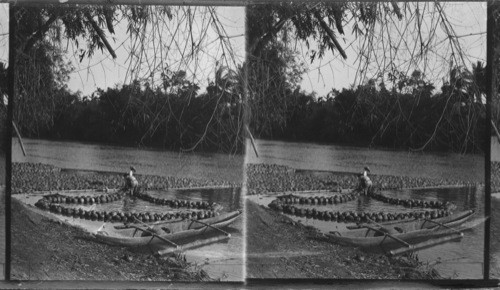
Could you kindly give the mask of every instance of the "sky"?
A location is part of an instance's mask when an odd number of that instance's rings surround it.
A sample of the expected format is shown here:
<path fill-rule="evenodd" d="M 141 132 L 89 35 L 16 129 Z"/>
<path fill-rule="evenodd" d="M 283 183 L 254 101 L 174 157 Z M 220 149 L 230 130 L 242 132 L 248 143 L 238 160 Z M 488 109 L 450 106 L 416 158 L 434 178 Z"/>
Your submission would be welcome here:
<path fill-rule="evenodd" d="M 95 53 L 93 57 L 79 62 L 75 56 L 74 49 L 70 42 L 66 46 L 68 50 L 67 56 L 75 68 L 68 85 L 72 91 L 80 91 L 86 96 L 99 88 L 113 87 L 130 79 L 130 52 L 134 44 L 126 33 L 125 25 L 117 26 L 115 35 L 108 36 L 113 47 L 116 51 L 118 58 L 113 60 L 107 51 Z M 298 57 L 308 66 L 300 86 L 307 92 L 315 91 L 319 97 L 325 95 L 334 88 L 339 90 L 350 87 L 355 82 L 359 84 L 366 80 L 360 79 L 358 67 L 360 63 L 358 58 L 363 39 L 354 37 L 349 23 L 345 23 L 346 35 L 341 36 L 340 41 L 348 56 L 345 61 L 336 53 L 326 52 L 325 57 L 310 63 L 309 52 L 303 45 L 297 44 Z M 470 63 L 486 59 L 486 6 L 484 2 L 476 3 L 466 2 L 454 3 L 448 2 L 442 4 L 457 35 L 461 35 L 458 41 L 467 52 L 465 62 Z M 175 69 L 186 69 L 192 80 L 198 82 L 202 88 L 206 87 L 209 78 L 213 78 L 213 72 L 217 63 L 223 55 L 217 42 L 217 34 L 213 27 L 207 27 L 206 17 L 201 16 L 194 20 L 194 33 L 207 32 L 205 48 L 197 59 L 191 59 L 183 62 L 184 58 L 179 56 L 180 50 L 173 49 L 154 64 L 164 66 L 165 61 L 169 63 L 168 68 Z M 400 50 L 398 57 L 401 67 L 409 73 L 416 68 L 423 70 L 428 80 L 439 82 L 449 69 L 449 51 L 443 43 L 439 44 L 439 40 L 443 38 L 444 29 L 441 25 L 435 32 L 435 53 L 444 56 L 433 56 L 424 63 L 405 63 L 403 59 L 408 59 L 408 51 Z M 244 7 L 217 7 L 217 15 L 227 32 L 237 62 L 241 63 L 244 59 Z M 7 39 L 8 33 L 8 14 L 7 4 L 0 4 L 0 61 L 7 61 L 8 57 Z M 158 52 L 159 44 L 146 43 L 151 47 L 145 59 L 136 59 L 134 64 L 145 66 Z M 374 41 L 373 54 L 383 53 L 388 36 L 382 36 Z M 381 65 L 375 66 L 378 57 L 370 59 L 368 70 L 375 74 Z M 397 34 L 397 29 L 401 29 L 406 22 L 402 21 L 395 24 L 391 33 Z M 415 31 L 410 28 L 405 35 L 411 43 Z M 182 43 L 179 32 L 172 39 Z M 196 8 L 199 15 L 205 15 L 201 7 Z M 137 76 L 147 78 L 148 72 Z M 160 71 L 154 71 L 156 81 Z M 175 43 L 168 40 L 168 32 L 165 43 Z M 429 17 L 427 21 L 435 21 Z"/>
<path fill-rule="evenodd" d="M 78 56 L 78 48 L 71 42 L 63 42 L 62 47 L 66 49 L 66 60 L 70 61 L 74 69 L 67 86 L 74 92 L 79 91 L 86 95 L 90 95 L 98 88 L 104 89 L 129 82 L 131 78 L 149 78 L 153 72 L 155 79 L 150 82 L 159 81 L 160 73 L 166 69 L 176 71 L 181 69 L 187 71 L 188 79 L 199 84 L 203 91 L 208 84 L 208 79 L 213 79 L 214 71 L 217 65 L 221 65 L 233 67 L 243 62 L 245 57 L 245 36 L 244 27 L 245 12 L 244 7 L 219 7 L 215 8 L 221 27 L 216 27 L 212 24 L 210 11 L 205 7 L 180 7 L 178 16 L 185 17 L 185 12 L 189 9 L 193 16 L 191 30 L 195 41 L 199 35 L 204 35 L 203 42 L 199 44 L 201 48 L 195 57 L 187 57 L 190 48 L 185 49 L 186 39 L 189 35 L 188 28 L 184 25 L 187 21 L 180 25 L 174 20 L 166 22 L 165 28 L 158 29 L 148 32 L 152 35 L 146 42 L 137 42 L 127 34 L 126 22 L 123 21 L 115 27 L 115 35 L 105 31 L 108 39 L 118 58 L 113 59 L 109 52 L 97 50 L 91 58 L 85 58 L 80 62 Z M 8 9 L 6 4 L 0 4 L 0 61 L 7 62 L 8 58 Z M 224 29 L 229 44 L 223 48 L 231 47 L 232 51 L 223 51 L 218 39 L 219 35 L 218 30 Z M 145 54 L 141 58 L 131 53 L 140 45 L 144 47 Z M 144 67 L 155 67 L 155 71 L 145 71 Z M 137 74 L 130 73 L 133 67 Z M 163 43 L 158 42 L 161 37 Z"/>
<path fill-rule="evenodd" d="M 213 79 L 213 73 L 217 64 L 224 62 L 223 52 L 217 40 L 218 36 L 213 25 L 209 25 L 209 17 L 204 7 L 193 7 L 192 13 L 198 16 L 194 18 L 192 31 L 195 39 L 200 35 L 206 34 L 197 58 L 189 58 L 185 56 L 186 52 L 185 47 L 188 33 L 185 27 L 177 27 L 168 31 L 156 32 L 157 34 L 141 45 L 146 46 L 146 52 L 142 59 L 136 58 L 130 58 L 134 45 L 139 45 L 127 35 L 125 25 L 119 25 L 116 30 L 116 35 L 113 36 L 112 46 L 116 48 L 117 59 L 112 59 L 107 51 L 97 53 L 89 60 L 85 60 L 81 63 L 73 61 L 76 68 L 69 83 L 69 87 L 75 90 L 77 89 L 88 95 L 98 87 L 103 88 L 115 86 L 129 80 L 133 77 L 129 68 L 133 66 L 141 67 L 142 71 L 135 69 L 138 78 L 148 78 L 153 72 L 155 76 L 151 82 L 158 82 L 160 77 L 160 67 L 150 72 L 148 68 L 162 66 L 173 71 L 182 69 L 188 71 L 188 79 L 199 84 L 203 91 L 208 84 L 207 79 Z M 235 63 L 242 63 L 245 57 L 244 8 L 240 7 L 216 7 L 219 19 L 226 31 L 233 50 Z M 153 43 L 155 39 L 159 39 L 161 34 L 165 44 Z M 166 26 L 176 26 L 175 21 L 169 21 Z M 234 66 L 233 62 L 228 60 L 227 66 Z M 159 57 L 161 49 L 166 51 Z"/>
<path fill-rule="evenodd" d="M 308 68 L 303 77 L 301 88 L 308 92 L 316 91 L 319 96 L 325 95 L 333 88 L 339 89 L 348 88 L 354 83 L 359 84 L 365 81 L 357 77 L 359 61 L 358 53 L 361 49 L 362 38 L 355 39 L 352 33 L 352 26 L 343 27 L 347 35 L 341 37 L 340 42 L 347 54 L 346 61 L 336 53 L 327 52 L 325 58 L 321 60 L 316 60 L 311 64 L 306 50 L 300 49 L 303 61 L 308 64 Z M 449 21 L 452 25 L 457 35 L 461 36 L 458 40 L 466 52 L 465 61 L 470 69 L 471 63 L 475 63 L 479 60 L 485 62 L 486 58 L 486 2 L 447 2 L 441 4 L 449 17 Z M 446 37 L 443 27 L 438 25 L 434 37 L 435 51 L 430 53 L 428 63 L 421 63 L 410 67 L 409 63 L 400 64 L 402 68 L 410 74 L 416 68 L 424 72 L 428 80 L 440 83 L 441 77 L 448 75 L 450 54 L 449 48 L 441 40 Z M 388 43 L 387 34 L 375 39 L 374 54 L 387 49 L 383 45 Z M 410 27 L 405 34 L 405 40 L 409 42 L 408 46 L 413 48 L 412 42 L 416 32 L 414 27 Z M 409 52 L 401 48 L 397 58 L 407 61 Z M 394 25 L 391 32 L 397 35 L 397 29 L 403 29 L 404 21 L 396 21 L 398 28 Z M 429 23 L 437 21 L 431 12 L 423 18 Z M 424 36 L 426 31 L 431 31 L 431 24 L 421 25 Z M 431 3 L 427 3 L 427 7 L 420 6 L 421 10 L 434 11 Z M 379 70 L 379 65 L 372 65 L 372 71 L 376 74 Z M 394 38 L 393 43 L 400 40 L 400 38 Z M 372 58 L 371 62 L 375 63 L 376 59 Z M 441 58 L 438 53 L 446 56 Z M 403 4 L 399 3 L 401 9 Z"/>

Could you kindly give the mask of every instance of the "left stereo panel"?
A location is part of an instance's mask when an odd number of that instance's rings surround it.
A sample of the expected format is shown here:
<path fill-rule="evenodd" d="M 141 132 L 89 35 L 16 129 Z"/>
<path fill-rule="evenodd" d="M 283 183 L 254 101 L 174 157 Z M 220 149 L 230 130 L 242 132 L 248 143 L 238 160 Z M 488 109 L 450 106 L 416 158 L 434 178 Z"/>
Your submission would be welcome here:
<path fill-rule="evenodd" d="M 7 32 L 15 35 L 15 63 L 12 149 L 12 184 L 10 278 L 14 280 L 171 281 L 244 281 L 242 184 L 244 159 L 243 68 L 245 44 L 244 7 L 68 5 L 16 5 L 12 18 L 16 25 L 15 29 Z"/>

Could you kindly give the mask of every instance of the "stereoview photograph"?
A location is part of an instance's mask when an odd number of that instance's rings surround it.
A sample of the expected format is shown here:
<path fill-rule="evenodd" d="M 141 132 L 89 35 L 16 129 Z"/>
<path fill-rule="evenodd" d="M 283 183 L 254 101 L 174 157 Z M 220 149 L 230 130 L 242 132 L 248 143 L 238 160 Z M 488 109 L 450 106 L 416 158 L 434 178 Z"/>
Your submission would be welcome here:
<path fill-rule="evenodd" d="M 491 279 L 500 277 L 499 209 L 500 173 L 500 98 L 494 92 L 491 104 L 487 103 L 488 84 L 487 41 L 487 2 L 292 2 L 231 7 L 217 6 L 153 6 L 144 1 L 139 5 L 22 4 L 10 5 L 0 3 L 0 136 L 12 134 L 0 151 L 2 164 L 11 145 L 11 208 L 10 279 L 25 281 L 87 281 L 244 282 L 296 279 L 380 279 L 415 280 L 484 279 L 487 268 Z M 491 197 L 485 182 L 485 166 L 491 162 Z M 3 200 L 7 174 L 0 167 L 0 193 Z M 491 225 L 491 247 L 485 250 L 486 225 Z M 13 83 L 9 83 L 8 70 L 14 69 Z M 7 119 L 9 104 L 13 110 L 13 119 Z M 490 263 L 485 265 L 485 253 L 489 253 Z M 0 206 L 0 223 L 5 216 Z M 491 160 L 486 159 L 491 144 Z M 6 259 L 0 254 L 0 267 Z"/>

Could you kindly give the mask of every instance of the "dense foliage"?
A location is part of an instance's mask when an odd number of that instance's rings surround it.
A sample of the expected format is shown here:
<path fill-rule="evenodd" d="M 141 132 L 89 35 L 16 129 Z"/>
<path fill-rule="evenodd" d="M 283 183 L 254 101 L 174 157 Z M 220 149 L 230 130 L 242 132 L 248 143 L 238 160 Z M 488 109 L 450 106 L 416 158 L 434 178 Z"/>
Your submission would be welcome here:
<path fill-rule="evenodd" d="M 56 104 L 54 110 L 53 125 L 43 132 L 33 135 L 25 128 L 20 129 L 28 136 L 83 141 L 113 143 L 137 146 L 151 146 L 175 150 L 194 150 L 232 152 L 241 152 L 243 142 L 240 137 L 242 123 L 242 108 L 239 96 L 233 93 L 228 84 L 222 92 L 213 81 L 209 86 L 206 93 L 198 94 L 199 87 L 183 78 L 186 74 L 182 71 L 171 76 L 166 86 L 175 86 L 174 92 L 158 88 L 153 89 L 147 84 L 142 84 L 137 81 L 131 84 L 105 90 L 99 89 L 90 97 L 81 97 L 76 94 L 65 93 L 54 97 Z"/>
<path fill-rule="evenodd" d="M 455 85 L 445 84 L 439 93 L 432 94 L 434 86 L 424 81 L 414 82 L 414 79 L 400 89 L 396 88 L 389 90 L 373 81 L 365 85 L 339 91 L 332 91 L 328 96 L 317 98 L 312 94 L 306 94 L 297 88 L 287 97 L 287 109 L 285 125 L 274 124 L 268 131 L 261 131 L 260 138 L 274 138 L 286 140 L 373 146 L 404 149 L 467 152 L 481 152 L 483 147 L 484 131 L 486 123 L 485 106 L 477 98 L 473 91 L 476 87 L 470 86 L 459 88 Z"/>
<path fill-rule="evenodd" d="M 482 149 L 485 124 L 485 107 L 479 99 L 484 88 L 480 88 L 464 78 L 473 76 L 458 68 L 453 71 L 451 79 L 454 84 L 446 83 L 438 93 L 433 93 L 434 85 L 425 81 L 417 71 L 411 77 L 400 79 L 400 85 L 388 90 L 383 84 L 372 81 L 365 85 L 339 91 L 334 90 L 326 97 L 318 97 L 290 87 L 284 88 L 281 98 L 287 104 L 275 109 L 283 112 L 273 114 L 283 119 L 279 122 L 268 122 L 262 110 L 252 114 L 251 129 L 257 137 L 287 140 L 388 147 L 392 148 L 434 150 L 446 150 L 458 152 L 478 152 Z M 163 88 L 152 88 L 137 81 L 130 85 L 99 90 L 89 97 L 82 97 L 63 88 L 53 96 L 53 110 L 49 117 L 54 121 L 43 130 L 34 131 L 20 123 L 22 134 L 26 136 L 84 141 L 114 143 L 138 146 L 151 146 L 170 149 L 191 149 L 227 152 L 242 152 L 243 105 L 241 97 L 242 86 L 237 77 L 219 69 L 217 81 L 209 85 L 206 93 L 198 94 L 199 87 L 185 79 L 182 71 L 165 77 L 165 87 L 171 88 L 167 91 Z M 482 68 L 481 63 L 474 67 Z"/>

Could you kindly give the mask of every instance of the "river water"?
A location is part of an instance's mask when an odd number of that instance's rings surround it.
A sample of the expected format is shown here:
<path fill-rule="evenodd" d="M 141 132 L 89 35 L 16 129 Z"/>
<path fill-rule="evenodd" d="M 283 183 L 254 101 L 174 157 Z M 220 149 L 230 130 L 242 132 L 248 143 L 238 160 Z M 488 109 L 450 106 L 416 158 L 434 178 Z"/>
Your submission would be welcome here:
<path fill-rule="evenodd" d="M 123 172 L 131 165 L 135 166 L 139 173 L 164 176 L 186 177 L 199 179 L 218 180 L 241 183 L 243 171 L 243 157 L 218 154 L 182 154 L 174 152 L 155 150 L 141 150 L 132 148 L 71 142 L 58 142 L 42 140 L 23 139 L 28 156 L 23 156 L 22 151 L 17 139 L 13 139 L 12 158 L 13 162 L 25 162 L 49 164 L 62 168 L 82 170 L 92 170 L 114 172 Z M 186 259 L 201 266 L 212 278 L 224 281 L 243 281 L 244 275 L 243 244 L 243 218 L 238 218 L 228 229 L 232 237 L 226 242 L 217 243 L 186 251 Z M 153 195 L 169 199 L 174 198 L 215 202 L 224 206 L 224 211 L 235 210 L 242 207 L 242 202 L 240 196 L 240 189 L 169 190 L 160 192 L 149 192 Z M 99 210 L 155 211 L 155 206 L 146 202 L 138 201 L 126 204 L 122 200 L 101 206 L 107 207 Z"/>
<path fill-rule="evenodd" d="M 239 156 L 231 156 L 220 154 L 181 153 L 177 152 L 157 150 L 151 150 L 87 143 L 50 141 L 29 139 L 23 139 L 28 156 L 23 156 L 21 148 L 16 137 L 12 139 L 12 162 L 25 162 L 50 164 L 62 168 L 117 172 L 124 172 L 132 165 L 138 170 L 138 174 L 181 177 L 213 180 L 223 180 L 241 183 L 243 171 L 243 158 Z"/>
<path fill-rule="evenodd" d="M 424 153 L 371 149 L 342 146 L 260 140 L 256 140 L 256 145 L 259 157 L 257 157 L 251 145 L 247 143 L 246 163 L 263 163 L 284 165 L 299 169 L 309 170 L 312 174 L 316 171 L 345 172 L 361 172 L 364 166 L 369 166 L 373 174 L 435 178 L 454 179 L 458 178 L 479 183 L 484 183 L 484 155 L 465 155 L 442 153 Z M 443 277 L 458 279 L 483 279 L 484 251 L 484 218 L 484 188 L 448 188 L 390 191 L 384 191 L 385 195 L 406 198 L 450 201 L 457 205 L 459 209 L 476 209 L 475 222 L 480 224 L 471 230 L 465 232 L 465 237 L 459 242 L 448 243 L 418 252 L 418 257 L 422 262 L 431 264 Z M 490 277 L 500 277 L 500 219 L 500 199 L 493 198 L 492 203 L 491 248 Z M 349 210 L 380 211 L 402 210 L 379 202 L 359 200 L 342 204 L 342 211 Z M 320 229 L 334 226 L 329 230 L 338 230 L 341 225 L 337 223 L 337 228 L 331 223 L 301 218 L 302 222 L 312 225 Z M 272 199 L 260 201 L 264 204 Z"/>

